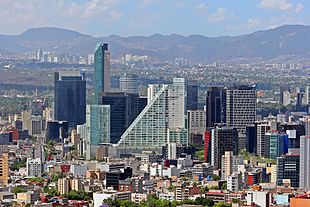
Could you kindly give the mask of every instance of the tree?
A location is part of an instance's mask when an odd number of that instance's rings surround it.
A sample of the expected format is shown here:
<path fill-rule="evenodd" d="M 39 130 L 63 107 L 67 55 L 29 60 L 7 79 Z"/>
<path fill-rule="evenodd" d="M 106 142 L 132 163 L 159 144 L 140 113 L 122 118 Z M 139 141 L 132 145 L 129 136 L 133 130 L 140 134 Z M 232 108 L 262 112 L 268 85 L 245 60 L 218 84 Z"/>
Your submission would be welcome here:
<path fill-rule="evenodd" d="M 216 204 L 212 207 L 230 207 L 233 206 L 229 203 L 225 203 L 221 202 Z"/>
<path fill-rule="evenodd" d="M 227 190 L 227 182 L 226 182 L 222 184 L 221 189 L 222 190 Z"/>
<path fill-rule="evenodd" d="M 209 206 L 213 206 L 214 204 L 213 200 L 212 200 L 208 198 L 202 197 L 198 197 L 197 199 L 196 197 L 195 203 L 196 205 Z"/>
<path fill-rule="evenodd" d="M 12 193 L 17 194 L 18 193 L 27 192 L 27 191 L 19 187 L 15 187 L 12 189 Z"/>

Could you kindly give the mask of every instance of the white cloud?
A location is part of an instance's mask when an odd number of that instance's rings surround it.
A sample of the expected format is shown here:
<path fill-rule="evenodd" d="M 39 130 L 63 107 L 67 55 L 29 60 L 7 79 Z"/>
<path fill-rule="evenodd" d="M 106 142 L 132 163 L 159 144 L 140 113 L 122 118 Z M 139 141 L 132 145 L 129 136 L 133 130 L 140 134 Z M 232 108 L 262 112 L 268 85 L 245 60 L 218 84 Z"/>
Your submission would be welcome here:
<path fill-rule="evenodd" d="M 216 12 L 217 13 L 211 14 L 209 14 L 208 17 L 208 21 L 211 22 L 215 23 L 219 22 L 223 22 L 224 21 L 232 15 L 228 14 L 225 8 L 218 8 Z"/>
<path fill-rule="evenodd" d="M 263 9 L 269 9 L 282 11 L 287 12 L 295 11 L 293 12 L 299 13 L 304 9 L 304 5 L 300 3 L 295 4 L 290 1 L 292 0 L 261 0 L 259 4 L 259 7 Z"/>
<path fill-rule="evenodd" d="M 0 28 L 4 28 L 0 33 L 9 33 L 14 34 L 19 33 L 29 28 L 34 27 L 50 26 L 61 27 L 87 32 L 86 28 L 89 28 L 89 21 L 93 21 L 99 24 L 104 23 L 109 26 L 122 18 L 123 14 L 120 8 L 121 5 L 129 2 L 126 0 L 90 0 L 82 2 L 78 2 L 74 0 L 55 0 L 51 1 L 45 0 L 46 1 L 38 0 L 25 0 L 21 1 L 17 0 L 0 0 L 1 4 L 0 11 Z"/>
<path fill-rule="evenodd" d="M 208 6 L 204 3 L 199 4 L 195 9 L 195 12 L 200 15 L 202 15 L 207 14 L 208 10 Z"/>
<path fill-rule="evenodd" d="M 295 8 L 295 12 L 298 13 L 302 12 L 304 8 L 304 5 L 300 3 L 297 3 L 296 7 Z"/>
<path fill-rule="evenodd" d="M 291 0 L 261 0 L 259 4 L 260 7 L 264 9 L 272 9 L 284 11 L 289 11 L 293 8 L 293 4 L 289 1 Z"/>
<path fill-rule="evenodd" d="M 256 28 L 260 26 L 261 26 L 262 22 L 261 18 L 252 18 L 254 19 L 249 19 L 246 24 L 247 28 L 250 29 Z"/>

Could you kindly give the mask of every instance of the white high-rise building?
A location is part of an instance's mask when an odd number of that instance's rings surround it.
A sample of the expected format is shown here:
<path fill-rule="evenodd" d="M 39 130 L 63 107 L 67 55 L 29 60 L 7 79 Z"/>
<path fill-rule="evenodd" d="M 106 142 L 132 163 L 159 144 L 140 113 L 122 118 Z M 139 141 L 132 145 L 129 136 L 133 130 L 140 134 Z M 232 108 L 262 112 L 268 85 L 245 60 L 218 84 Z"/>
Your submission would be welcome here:
<path fill-rule="evenodd" d="M 310 190 L 310 148 L 310 136 L 301 136 L 300 139 L 300 168 L 299 187 L 302 189 L 307 192 L 308 191 Z"/>
<path fill-rule="evenodd" d="M 26 167 L 27 176 L 40 177 L 42 173 L 42 163 L 40 158 L 33 159 L 31 158 L 27 158 Z"/>
<path fill-rule="evenodd" d="M 267 157 L 269 149 L 266 148 L 269 147 L 268 141 L 265 136 L 268 131 L 270 131 L 271 127 L 272 126 L 266 123 L 260 123 L 262 124 L 257 124 L 257 153 L 258 155 L 263 157 Z"/>
<path fill-rule="evenodd" d="M 149 85 L 148 92 L 148 104 L 123 134 L 117 144 L 118 146 L 127 147 L 159 147 L 169 142 L 169 138 L 173 142 L 184 145 L 188 145 L 187 131 L 185 128 L 185 78 L 173 78 L 173 84 L 161 84 Z"/>
<path fill-rule="evenodd" d="M 283 106 L 287 106 L 290 105 L 291 101 L 291 93 L 288 91 L 284 91 L 282 95 L 283 97 L 282 96 L 283 102 Z"/>

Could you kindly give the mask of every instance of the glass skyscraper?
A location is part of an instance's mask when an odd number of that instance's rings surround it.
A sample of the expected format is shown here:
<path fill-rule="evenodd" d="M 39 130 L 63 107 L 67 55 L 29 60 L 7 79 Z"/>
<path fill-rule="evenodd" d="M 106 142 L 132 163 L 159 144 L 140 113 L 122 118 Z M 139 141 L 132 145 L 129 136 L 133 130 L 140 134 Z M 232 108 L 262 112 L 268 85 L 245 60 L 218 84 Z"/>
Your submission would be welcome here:
<path fill-rule="evenodd" d="M 54 79 L 54 119 L 58 121 L 68 121 L 69 128 L 75 128 L 77 125 L 84 124 L 86 120 L 86 83 L 85 76 L 78 71 L 65 71 L 61 72 L 55 72 Z"/>
<path fill-rule="evenodd" d="M 87 105 L 86 114 L 86 157 L 88 160 L 92 157 L 94 157 L 96 152 L 96 148 L 100 146 L 102 144 L 109 144 L 110 142 L 110 106 L 106 105 Z"/>
<path fill-rule="evenodd" d="M 110 73 L 110 53 L 108 49 L 108 44 L 106 43 L 98 43 L 96 46 L 94 56 L 94 63 L 95 67 L 94 71 L 95 89 L 95 103 L 97 104 L 101 104 L 101 97 L 103 92 L 108 92 L 110 91 L 111 83 L 110 85 L 111 80 Z"/>
<path fill-rule="evenodd" d="M 184 78 L 173 78 L 173 84 L 159 84 L 149 85 L 148 90 L 148 104 L 123 134 L 117 144 L 119 146 L 129 148 L 154 147 L 159 147 L 170 142 L 177 143 L 184 145 L 188 144 L 187 130 L 185 127 L 185 82 Z"/>

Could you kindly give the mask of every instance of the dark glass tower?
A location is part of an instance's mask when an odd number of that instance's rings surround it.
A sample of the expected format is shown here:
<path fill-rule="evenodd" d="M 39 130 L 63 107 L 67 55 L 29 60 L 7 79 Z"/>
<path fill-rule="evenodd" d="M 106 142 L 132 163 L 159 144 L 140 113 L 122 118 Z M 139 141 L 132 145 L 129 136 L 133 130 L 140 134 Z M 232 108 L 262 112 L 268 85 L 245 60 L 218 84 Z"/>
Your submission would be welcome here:
<path fill-rule="evenodd" d="M 146 102 L 139 98 L 139 94 L 130 94 L 119 92 L 109 92 L 103 93 L 102 100 L 102 105 L 110 105 L 110 140 L 113 144 L 117 143 L 122 135 L 129 126 L 135 119 L 143 109 L 146 105 Z"/>
<path fill-rule="evenodd" d="M 225 123 L 226 121 L 226 93 L 224 88 L 222 87 L 210 87 L 207 92 L 206 105 L 207 109 L 206 120 L 206 127 L 214 127 L 216 122 L 217 123 Z"/>
<path fill-rule="evenodd" d="M 55 72 L 54 81 L 54 119 L 60 121 L 68 121 L 69 128 L 74 128 L 78 125 L 84 124 L 86 120 L 86 85 L 85 76 L 79 72 L 75 71 L 65 71 L 63 72 Z"/>
<path fill-rule="evenodd" d="M 61 122 L 57 121 L 49 121 L 47 122 L 46 131 L 46 140 L 47 142 L 51 140 L 52 140 L 58 143 L 63 141 L 66 138 L 68 138 L 68 122 L 64 121 Z"/>
<path fill-rule="evenodd" d="M 108 50 L 108 44 L 104 43 L 98 43 L 95 49 L 94 58 L 94 63 L 95 69 L 94 68 L 95 91 L 95 103 L 97 104 L 101 104 L 101 97 L 104 91 L 105 92 L 109 92 L 110 90 L 111 85 L 110 68 L 110 53 Z"/>
<path fill-rule="evenodd" d="M 187 101 L 186 99 L 187 105 L 187 110 L 197 110 L 198 108 L 198 82 L 194 80 L 188 80 L 187 83 L 186 87 L 187 95 Z"/>

